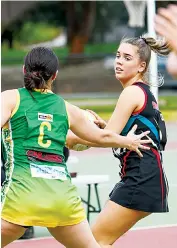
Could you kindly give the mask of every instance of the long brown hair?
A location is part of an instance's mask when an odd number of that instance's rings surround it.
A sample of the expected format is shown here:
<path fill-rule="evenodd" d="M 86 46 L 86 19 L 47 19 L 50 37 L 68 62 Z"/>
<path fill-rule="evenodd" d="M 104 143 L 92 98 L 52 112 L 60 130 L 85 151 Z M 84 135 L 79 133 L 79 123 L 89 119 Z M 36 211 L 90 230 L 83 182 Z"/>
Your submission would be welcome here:
<path fill-rule="evenodd" d="M 125 43 L 133 45 L 137 47 L 138 49 L 138 54 L 141 61 L 146 62 L 146 67 L 142 74 L 144 80 L 145 79 L 147 78 L 146 70 L 147 72 L 149 64 L 150 63 L 151 55 L 151 51 L 155 52 L 156 53 L 161 56 L 167 56 L 170 52 L 170 48 L 168 42 L 163 39 L 155 39 L 146 35 L 144 35 L 140 37 L 130 38 L 123 38 L 121 41 L 121 43 Z"/>

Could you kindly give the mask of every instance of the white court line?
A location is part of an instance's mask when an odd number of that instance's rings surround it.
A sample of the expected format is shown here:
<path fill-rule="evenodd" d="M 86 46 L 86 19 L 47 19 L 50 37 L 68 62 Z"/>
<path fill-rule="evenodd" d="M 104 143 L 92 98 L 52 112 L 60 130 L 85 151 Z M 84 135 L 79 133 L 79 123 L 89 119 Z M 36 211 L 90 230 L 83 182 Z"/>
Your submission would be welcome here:
<path fill-rule="evenodd" d="M 140 227 L 135 227 L 129 230 L 132 231 L 145 230 L 163 228 L 173 227 L 177 227 L 177 224 L 167 224 L 165 225 L 156 225 L 152 226 Z"/>
<path fill-rule="evenodd" d="M 42 237 L 29 239 L 23 240 L 17 240 L 14 242 L 20 242 L 21 243 L 31 241 L 44 240 L 49 239 L 53 239 L 53 237 L 51 236 L 47 236 L 49 237 Z"/>
<path fill-rule="evenodd" d="M 116 184 L 116 181 L 114 185 L 113 183 L 111 186 L 108 186 L 108 183 L 110 182 L 104 182 L 103 184 L 99 184 L 99 188 L 102 189 L 100 188 L 110 187 L 111 189 L 114 188 L 115 184 Z M 177 184 L 169 184 L 170 189 L 172 187 L 176 188 L 177 186 Z M 84 187 L 87 186 L 86 184 Z M 80 187 L 78 186 L 77 186 L 78 188 Z"/>
<path fill-rule="evenodd" d="M 173 225 L 168 224 L 166 225 L 159 225 L 144 227 L 136 227 L 129 230 L 132 231 L 136 231 L 145 230 L 156 229 L 172 227 L 177 227 L 177 224 L 171 224 Z M 43 240 L 49 239 L 53 239 L 53 237 L 38 237 L 40 238 L 36 238 L 25 240 L 18 240 L 14 242 L 20 242 L 20 243 L 32 241 Z"/>
<path fill-rule="evenodd" d="M 102 189 L 100 188 L 111 187 L 109 188 L 113 189 L 116 183 L 111 185 L 112 186 L 108 186 L 108 183 L 103 183 L 105 184 L 99 184 L 99 188 Z M 177 188 L 177 184 L 169 184 L 169 188 Z M 79 188 L 79 187 L 78 186 L 78 188 Z"/>

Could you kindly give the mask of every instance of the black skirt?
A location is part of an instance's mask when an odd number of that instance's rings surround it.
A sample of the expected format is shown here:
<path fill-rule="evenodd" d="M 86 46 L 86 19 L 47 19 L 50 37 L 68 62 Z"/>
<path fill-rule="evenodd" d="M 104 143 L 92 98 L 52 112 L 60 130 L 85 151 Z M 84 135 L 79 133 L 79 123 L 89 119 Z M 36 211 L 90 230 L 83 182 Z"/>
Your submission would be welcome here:
<path fill-rule="evenodd" d="M 168 184 L 164 170 L 162 164 L 161 154 L 155 149 L 151 148 L 151 151 L 143 151 L 143 158 L 140 158 L 136 153 L 132 151 L 128 151 L 122 156 L 121 161 L 121 181 L 117 183 L 110 194 L 110 200 L 120 205 L 131 209 L 138 210 L 151 213 L 164 212 L 168 212 Z"/>

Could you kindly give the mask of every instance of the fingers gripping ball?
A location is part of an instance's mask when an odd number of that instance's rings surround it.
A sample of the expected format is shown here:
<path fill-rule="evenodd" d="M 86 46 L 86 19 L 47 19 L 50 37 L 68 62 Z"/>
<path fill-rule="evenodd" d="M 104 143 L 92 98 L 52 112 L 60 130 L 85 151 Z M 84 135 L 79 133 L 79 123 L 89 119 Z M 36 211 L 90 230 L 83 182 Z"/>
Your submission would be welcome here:
<path fill-rule="evenodd" d="M 76 151 L 82 151 L 86 150 L 90 148 L 89 146 L 82 144 L 77 144 L 73 146 L 72 149 Z M 91 113 L 85 110 L 81 110 L 83 111 L 83 113 L 88 120 L 94 124 L 95 119 L 96 120 L 95 116 Z"/>

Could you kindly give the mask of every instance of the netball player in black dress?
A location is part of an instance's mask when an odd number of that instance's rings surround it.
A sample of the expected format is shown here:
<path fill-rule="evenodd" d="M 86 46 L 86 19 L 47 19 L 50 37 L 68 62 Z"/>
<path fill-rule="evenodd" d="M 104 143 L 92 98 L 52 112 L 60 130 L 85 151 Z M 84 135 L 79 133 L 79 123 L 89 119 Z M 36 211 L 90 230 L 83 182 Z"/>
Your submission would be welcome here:
<path fill-rule="evenodd" d="M 139 157 L 136 152 L 125 149 L 117 150 L 113 149 L 113 153 L 120 160 L 121 173 L 120 171 L 121 180 L 115 186 L 109 196 L 109 199 L 92 228 L 93 233 L 98 243 L 104 247 L 109 247 L 122 235 L 141 219 L 153 213 L 168 212 L 168 201 L 167 203 L 168 187 L 167 181 L 162 164 L 162 156 L 161 151 L 164 150 L 166 142 L 166 132 L 165 123 L 159 109 L 155 98 L 151 92 L 148 82 L 144 79 L 150 60 L 152 50 L 157 53 L 166 56 L 169 52 L 168 46 L 165 42 L 157 41 L 152 38 L 137 38 L 123 39 L 118 49 L 115 61 L 115 73 L 116 77 L 121 83 L 124 88 L 119 98 L 115 109 L 108 123 L 105 128 L 126 136 L 132 126 L 138 124 L 136 134 L 143 132 L 145 130 L 150 130 L 149 138 L 152 139 L 152 144 L 148 144 L 151 150 L 142 150 L 143 157 Z"/>

